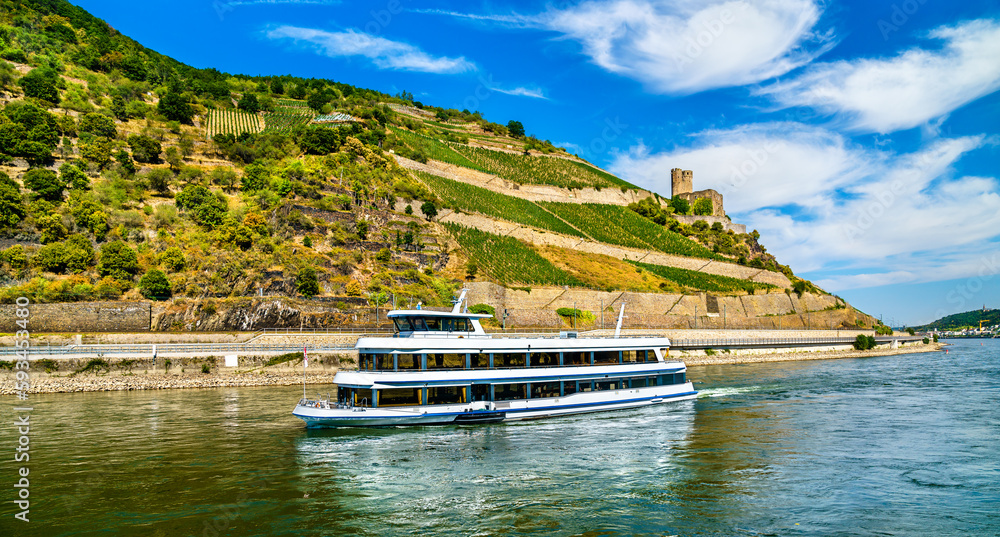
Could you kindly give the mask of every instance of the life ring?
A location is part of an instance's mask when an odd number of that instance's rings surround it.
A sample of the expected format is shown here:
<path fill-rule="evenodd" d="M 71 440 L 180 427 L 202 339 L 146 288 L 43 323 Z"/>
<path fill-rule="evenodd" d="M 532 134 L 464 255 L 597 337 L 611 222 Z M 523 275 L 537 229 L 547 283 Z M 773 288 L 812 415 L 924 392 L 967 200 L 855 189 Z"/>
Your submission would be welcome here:
<path fill-rule="evenodd" d="M 320 402 L 316 402 L 315 407 L 316 408 L 321 408 L 321 404 Z"/>

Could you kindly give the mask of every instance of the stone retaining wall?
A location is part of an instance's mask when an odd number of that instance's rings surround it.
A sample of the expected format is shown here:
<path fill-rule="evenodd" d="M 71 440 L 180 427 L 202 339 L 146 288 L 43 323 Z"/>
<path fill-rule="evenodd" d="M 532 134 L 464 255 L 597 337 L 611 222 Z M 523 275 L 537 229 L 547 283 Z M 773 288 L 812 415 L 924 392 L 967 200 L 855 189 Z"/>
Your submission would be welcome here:
<path fill-rule="evenodd" d="M 592 188 L 573 190 L 546 185 L 518 184 L 491 174 L 429 159 L 426 164 L 395 155 L 396 160 L 403 168 L 420 171 L 485 188 L 499 193 L 533 201 L 543 201 L 577 203 L 590 203 L 620 205 L 626 205 L 654 196 L 651 192 L 644 190 L 624 190 L 610 187 L 599 190 Z"/>
<path fill-rule="evenodd" d="M 83 302 L 40 304 L 29 304 L 28 328 L 29 332 L 68 332 L 81 331 L 96 332 L 119 331 L 141 331 L 150 329 L 151 302 L 120 302 Z M 20 329 L 15 322 L 20 318 L 15 315 L 18 308 L 15 304 L 1 304 L 0 309 L 0 332 L 15 332 Z"/>

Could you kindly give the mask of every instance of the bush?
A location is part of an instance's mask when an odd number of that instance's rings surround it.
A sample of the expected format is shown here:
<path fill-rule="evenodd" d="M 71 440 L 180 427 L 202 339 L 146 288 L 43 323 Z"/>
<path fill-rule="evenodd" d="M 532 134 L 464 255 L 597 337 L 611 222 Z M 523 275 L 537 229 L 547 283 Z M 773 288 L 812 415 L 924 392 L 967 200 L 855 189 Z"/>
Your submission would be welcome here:
<path fill-rule="evenodd" d="M 148 299 L 161 300 L 168 298 L 171 294 L 171 286 L 164 273 L 157 269 L 151 269 L 143 275 L 138 284 L 141 293 Z"/>
<path fill-rule="evenodd" d="M 857 350 L 868 350 L 873 348 L 877 345 L 874 337 L 861 334 L 859 334 L 853 344 L 853 347 Z"/>
<path fill-rule="evenodd" d="M 713 214 L 714 210 L 713 204 L 711 200 L 707 198 L 698 198 L 692 206 L 692 210 L 695 215 L 709 215 Z"/>
<path fill-rule="evenodd" d="M 64 184 L 59 179 L 56 172 L 41 168 L 31 168 L 24 176 L 23 182 L 26 187 L 34 192 L 35 197 L 55 202 L 62 201 Z"/>
<path fill-rule="evenodd" d="M 131 281 L 134 275 L 138 272 L 139 268 L 136 252 L 126 244 L 120 241 L 115 241 L 105 245 L 101 250 L 100 261 L 98 265 L 99 274 L 121 281 Z"/>
<path fill-rule="evenodd" d="M 319 293 L 319 287 L 315 269 L 308 267 L 304 267 L 298 271 L 296 279 L 296 289 L 305 297 L 310 298 Z"/>
<path fill-rule="evenodd" d="M 923 344 L 925 344 L 925 345 L 930 343 L 930 339 L 926 337 L 925 336 L 922 340 Z"/>
<path fill-rule="evenodd" d="M 481 304 L 476 304 L 470 307 L 469 310 L 470 313 L 481 314 L 488 314 L 494 316 L 496 315 L 495 308 L 491 306 L 486 304 L 480 303 Z"/>
<path fill-rule="evenodd" d="M 180 248 L 176 247 L 170 247 L 161 255 L 160 262 L 168 271 L 175 272 L 182 270 L 186 264 L 186 260 Z"/>
<path fill-rule="evenodd" d="M 27 97 L 33 97 L 56 104 L 60 102 L 57 81 L 59 76 L 57 72 L 50 68 L 35 68 L 21 78 L 20 83 Z"/>
<path fill-rule="evenodd" d="M 421 211 L 429 221 L 433 219 L 437 216 L 437 208 L 432 201 L 426 201 L 421 206 Z"/>
<path fill-rule="evenodd" d="M 89 133 L 97 137 L 105 137 L 111 139 L 117 138 L 117 130 L 113 119 L 107 116 L 96 113 L 87 113 L 80 119 L 79 128 L 79 132 L 84 133 Z"/>
<path fill-rule="evenodd" d="M 150 163 L 157 163 L 159 160 L 159 155 L 162 150 L 160 142 L 148 136 L 139 134 L 134 134 L 127 137 L 127 142 L 132 152 L 132 156 L 137 162 Z"/>

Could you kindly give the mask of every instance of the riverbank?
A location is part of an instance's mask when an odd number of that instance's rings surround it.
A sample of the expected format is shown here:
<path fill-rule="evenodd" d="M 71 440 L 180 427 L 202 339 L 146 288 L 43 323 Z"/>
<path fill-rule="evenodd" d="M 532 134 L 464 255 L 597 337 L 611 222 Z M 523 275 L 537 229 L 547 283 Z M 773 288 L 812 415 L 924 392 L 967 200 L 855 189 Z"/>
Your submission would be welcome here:
<path fill-rule="evenodd" d="M 742 352 L 720 353 L 709 355 L 702 353 L 697 355 L 691 354 L 676 356 L 688 366 L 721 365 L 772 362 L 861 358 L 941 351 L 945 343 L 935 343 L 923 344 L 919 342 L 893 349 L 888 346 L 880 346 L 871 350 L 861 351 L 850 349 L 832 349 L 817 350 L 799 349 L 792 351 L 785 349 L 770 349 L 771 352 Z"/>
<path fill-rule="evenodd" d="M 186 359 L 150 359 L 146 361 L 129 359 L 109 359 L 97 368 L 92 361 L 52 361 L 37 363 L 30 374 L 30 393 L 60 393 L 237 387 L 302 385 L 303 381 L 301 358 L 267 366 L 268 357 L 240 357 L 239 367 L 220 367 L 217 359 L 211 357 Z M 944 343 L 923 344 L 919 342 L 895 348 L 885 345 L 866 351 L 829 347 L 814 349 L 759 349 L 710 351 L 671 351 L 671 358 L 682 360 L 688 366 L 694 366 L 830 359 L 859 358 L 939 351 Z M 352 368 L 354 360 L 340 355 L 314 356 L 310 353 L 310 365 L 305 374 L 305 385 L 331 385 L 342 360 Z M 0 384 L 0 396 L 15 395 L 15 377 L 13 371 L 5 371 Z M 43 370 L 46 366 L 58 369 Z"/>

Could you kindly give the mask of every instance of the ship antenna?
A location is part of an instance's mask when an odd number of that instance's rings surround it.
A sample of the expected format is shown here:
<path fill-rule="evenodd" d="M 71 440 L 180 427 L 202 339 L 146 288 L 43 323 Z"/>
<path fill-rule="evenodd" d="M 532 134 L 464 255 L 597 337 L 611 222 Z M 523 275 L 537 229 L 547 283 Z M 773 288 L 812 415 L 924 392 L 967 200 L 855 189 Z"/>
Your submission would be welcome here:
<path fill-rule="evenodd" d="M 468 290 L 467 288 L 463 288 L 458 298 L 452 300 L 453 305 L 453 309 L 451 313 L 460 313 L 461 311 L 462 304 L 465 300 Z"/>
<path fill-rule="evenodd" d="M 619 339 L 623 320 L 623 316 L 625 307 L 625 303 L 623 300 L 621 307 L 616 326 L 614 337 Z"/>

